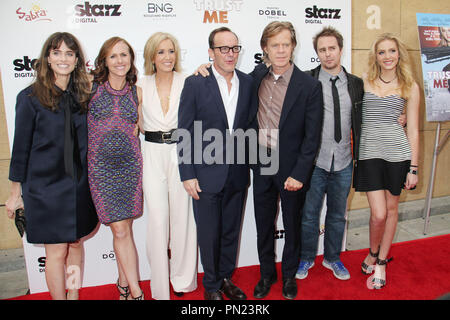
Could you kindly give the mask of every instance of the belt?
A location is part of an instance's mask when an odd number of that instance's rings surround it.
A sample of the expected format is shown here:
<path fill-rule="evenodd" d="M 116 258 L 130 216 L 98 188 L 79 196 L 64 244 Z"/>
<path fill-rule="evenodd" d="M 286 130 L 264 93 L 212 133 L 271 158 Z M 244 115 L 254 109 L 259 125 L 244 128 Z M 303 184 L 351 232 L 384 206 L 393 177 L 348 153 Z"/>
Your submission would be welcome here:
<path fill-rule="evenodd" d="M 173 129 L 171 130 L 166 132 L 158 131 L 145 131 L 145 141 L 156 143 L 163 143 L 170 144 L 175 143 L 178 141 L 173 139 L 172 138 L 173 132 L 177 129 Z"/>

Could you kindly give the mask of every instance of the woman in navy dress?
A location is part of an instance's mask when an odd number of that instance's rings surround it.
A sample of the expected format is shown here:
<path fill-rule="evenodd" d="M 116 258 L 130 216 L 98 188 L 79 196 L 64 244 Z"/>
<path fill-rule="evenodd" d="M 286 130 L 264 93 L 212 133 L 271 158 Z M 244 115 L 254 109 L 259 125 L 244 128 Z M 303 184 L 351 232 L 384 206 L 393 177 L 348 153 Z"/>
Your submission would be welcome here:
<path fill-rule="evenodd" d="M 87 130 L 86 113 L 90 92 L 90 84 L 85 68 L 85 59 L 78 41 L 72 34 L 58 32 L 51 35 L 44 44 L 41 54 L 34 66 L 36 78 L 33 84 L 20 92 L 17 97 L 16 109 L 15 132 L 9 175 L 11 182 L 11 192 L 6 204 L 7 214 L 12 219 L 17 208 L 25 207 L 27 242 L 44 244 L 46 253 L 46 279 L 48 288 L 53 299 L 78 299 L 78 286 L 70 287 L 66 296 L 65 275 L 65 264 L 68 271 L 75 271 L 74 276 L 81 275 L 81 268 L 83 252 L 82 238 L 94 230 L 98 222 L 90 194 L 87 175 Z"/>

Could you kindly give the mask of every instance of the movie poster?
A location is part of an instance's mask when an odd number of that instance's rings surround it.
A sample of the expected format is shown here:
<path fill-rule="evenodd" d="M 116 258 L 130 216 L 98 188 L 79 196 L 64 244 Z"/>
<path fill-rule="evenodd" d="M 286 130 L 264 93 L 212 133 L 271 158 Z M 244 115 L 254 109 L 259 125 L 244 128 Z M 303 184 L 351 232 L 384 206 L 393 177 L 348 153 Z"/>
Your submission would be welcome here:
<path fill-rule="evenodd" d="M 426 117 L 427 121 L 450 121 L 450 15 L 416 13 L 421 51 L 421 57 L 424 85 L 424 91 L 426 107 Z"/>

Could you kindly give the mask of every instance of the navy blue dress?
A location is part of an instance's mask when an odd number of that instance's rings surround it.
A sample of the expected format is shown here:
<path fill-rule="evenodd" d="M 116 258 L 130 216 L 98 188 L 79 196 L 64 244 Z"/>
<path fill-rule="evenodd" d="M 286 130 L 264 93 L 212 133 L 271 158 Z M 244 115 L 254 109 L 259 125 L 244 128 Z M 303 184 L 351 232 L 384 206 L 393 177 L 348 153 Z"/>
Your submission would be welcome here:
<path fill-rule="evenodd" d="M 94 230 L 98 222 L 97 216 L 92 201 L 89 189 L 87 174 L 87 132 L 86 113 L 75 112 L 71 114 L 74 134 L 79 152 L 79 159 L 73 177 L 67 174 L 64 159 L 65 137 L 65 111 L 61 109 L 54 112 L 42 106 L 38 99 L 31 95 L 32 87 L 30 86 L 20 92 L 17 97 L 14 141 L 9 174 L 9 180 L 22 183 L 22 194 L 24 202 L 26 222 L 26 235 L 29 243 L 41 243 L 48 244 L 73 242 L 90 233 Z"/>

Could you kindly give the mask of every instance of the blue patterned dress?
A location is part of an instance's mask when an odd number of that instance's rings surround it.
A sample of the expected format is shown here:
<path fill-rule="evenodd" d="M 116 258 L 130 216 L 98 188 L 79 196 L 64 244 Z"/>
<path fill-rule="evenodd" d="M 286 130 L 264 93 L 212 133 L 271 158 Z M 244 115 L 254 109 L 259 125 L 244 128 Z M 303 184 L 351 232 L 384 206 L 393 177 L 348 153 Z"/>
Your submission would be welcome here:
<path fill-rule="evenodd" d="M 93 201 L 95 205 L 100 223 L 107 224 L 142 215 L 143 209 L 142 184 L 142 157 L 140 149 L 140 139 L 134 135 L 136 123 L 138 118 L 136 86 L 131 86 L 127 83 L 122 90 L 114 90 L 107 81 L 105 84 L 93 85 L 96 90 L 89 104 L 88 121 L 88 176 Z"/>

